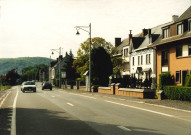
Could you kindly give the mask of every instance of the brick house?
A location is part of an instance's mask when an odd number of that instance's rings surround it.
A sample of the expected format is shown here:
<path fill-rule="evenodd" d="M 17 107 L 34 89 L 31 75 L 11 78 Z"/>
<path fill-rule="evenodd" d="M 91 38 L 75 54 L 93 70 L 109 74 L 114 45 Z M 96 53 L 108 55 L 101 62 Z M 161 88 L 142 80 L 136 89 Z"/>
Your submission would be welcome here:
<path fill-rule="evenodd" d="M 172 18 L 173 21 L 169 24 L 161 28 L 162 34 L 151 46 L 156 47 L 157 53 L 156 51 L 157 63 L 157 84 L 159 84 L 159 76 L 161 73 L 170 72 L 174 77 L 174 84 L 176 85 L 180 85 L 180 86 L 185 84 L 185 78 L 186 74 L 191 73 L 191 7 L 190 7 L 179 17 L 175 15 Z"/>

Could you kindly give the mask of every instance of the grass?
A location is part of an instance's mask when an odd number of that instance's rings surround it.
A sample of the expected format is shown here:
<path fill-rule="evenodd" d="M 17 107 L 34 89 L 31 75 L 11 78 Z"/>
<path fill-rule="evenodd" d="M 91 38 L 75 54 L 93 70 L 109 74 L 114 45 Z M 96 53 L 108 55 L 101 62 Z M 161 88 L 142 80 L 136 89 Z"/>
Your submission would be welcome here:
<path fill-rule="evenodd" d="M 0 91 L 2 91 L 10 87 L 11 86 L 0 86 Z"/>

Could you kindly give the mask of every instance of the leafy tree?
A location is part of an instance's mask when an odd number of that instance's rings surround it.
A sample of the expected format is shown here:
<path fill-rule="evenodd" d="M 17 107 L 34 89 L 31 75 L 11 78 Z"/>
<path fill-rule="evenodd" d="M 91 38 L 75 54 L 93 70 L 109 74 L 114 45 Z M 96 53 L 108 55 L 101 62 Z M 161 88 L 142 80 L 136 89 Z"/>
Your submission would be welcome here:
<path fill-rule="evenodd" d="M 18 78 L 19 80 L 20 76 L 15 69 L 13 69 L 9 71 L 8 72 L 6 75 L 6 83 L 7 81 L 9 85 L 10 84 L 12 86 L 16 84 Z"/>
<path fill-rule="evenodd" d="M 89 70 L 89 65 L 88 67 L 89 63 L 89 40 L 88 38 L 85 42 L 81 43 L 81 47 L 77 52 L 77 56 L 76 61 L 75 59 L 73 63 L 77 73 L 79 74 L 81 78 L 79 79 L 82 81 L 86 80 L 84 79 L 86 78 L 82 75 L 88 70 Z M 111 52 L 112 54 L 113 48 L 113 47 L 111 43 L 106 41 L 106 40 L 100 37 L 96 37 L 91 39 L 92 47 L 93 48 L 103 47 L 106 51 L 106 52 L 110 54 Z"/>
<path fill-rule="evenodd" d="M 115 46 L 113 49 L 112 47 L 112 51 L 110 55 L 111 56 L 111 60 L 113 64 L 113 74 L 120 74 L 121 71 L 124 70 L 124 66 L 123 63 L 124 65 L 121 55 L 120 56 L 116 56 L 118 55 L 118 50 Z"/>
<path fill-rule="evenodd" d="M 103 47 L 97 47 L 99 48 L 94 48 L 92 51 L 91 58 L 92 56 L 92 73 L 93 83 L 96 85 L 107 86 L 109 82 L 109 77 L 113 72 L 113 67 L 110 56 Z"/>

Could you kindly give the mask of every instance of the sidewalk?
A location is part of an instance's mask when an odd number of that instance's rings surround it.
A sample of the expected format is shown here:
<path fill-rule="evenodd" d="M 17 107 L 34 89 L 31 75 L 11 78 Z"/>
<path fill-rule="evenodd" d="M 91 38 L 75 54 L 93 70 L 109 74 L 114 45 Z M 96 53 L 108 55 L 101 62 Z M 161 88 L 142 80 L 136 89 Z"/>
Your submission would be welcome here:
<path fill-rule="evenodd" d="M 106 94 L 94 92 L 90 92 L 84 91 L 73 89 L 61 89 L 63 90 L 72 92 L 77 93 L 86 93 L 92 95 L 97 95 L 101 97 L 104 96 L 111 97 L 119 99 L 124 99 L 128 101 L 129 100 L 133 101 L 142 102 L 155 105 L 157 106 L 161 106 L 174 108 L 184 110 L 191 111 L 191 102 L 184 101 L 174 100 L 169 100 L 167 99 L 159 101 L 158 99 L 142 99 L 130 97 L 125 96 L 113 95 Z"/>

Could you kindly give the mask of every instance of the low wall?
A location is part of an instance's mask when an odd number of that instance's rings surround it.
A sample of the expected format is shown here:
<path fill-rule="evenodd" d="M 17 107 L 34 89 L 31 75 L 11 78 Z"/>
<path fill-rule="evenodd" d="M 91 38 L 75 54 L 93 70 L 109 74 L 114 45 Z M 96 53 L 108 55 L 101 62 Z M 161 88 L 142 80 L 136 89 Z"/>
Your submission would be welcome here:
<path fill-rule="evenodd" d="M 115 94 L 115 84 L 111 84 L 111 87 L 98 87 L 98 93 L 112 94 Z"/>
<path fill-rule="evenodd" d="M 142 98 L 142 99 L 145 98 L 154 98 L 155 96 L 155 90 L 147 89 L 140 89 L 126 88 L 119 88 L 119 85 L 116 85 L 116 95 L 127 96 L 131 97 Z"/>

